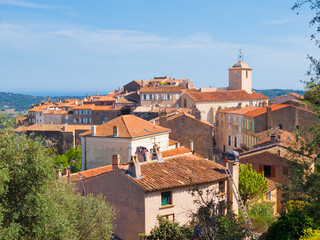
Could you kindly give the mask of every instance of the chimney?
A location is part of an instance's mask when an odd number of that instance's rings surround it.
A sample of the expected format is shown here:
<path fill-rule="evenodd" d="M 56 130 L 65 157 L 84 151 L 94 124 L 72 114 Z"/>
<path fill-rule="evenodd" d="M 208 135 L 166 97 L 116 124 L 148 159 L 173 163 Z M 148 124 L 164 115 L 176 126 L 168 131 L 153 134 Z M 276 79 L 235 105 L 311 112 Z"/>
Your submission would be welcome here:
<path fill-rule="evenodd" d="M 237 109 L 241 109 L 241 107 L 242 103 L 238 103 Z"/>
<path fill-rule="evenodd" d="M 118 154 L 114 154 L 112 157 L 112 168 L 114 169 L 119 167 L 120 163 L 120 155 Z"/>
<path fill-rule="evenodd" d="M 267 108 L 267 129 L 270 129 L 272 126 L 272 111 L 270 106 L 265 107 Z"/>
<path fill-rule="evenodd" d="M 162 162 L 163 160 L 162 155 L 160 151 L 160 145 L 159 147 L 156 143 L 153 147 L 152 158 L 152 160 L 159 160 L 157 161 Z"/>
<path fill-rule="evenodd" d="M 140 163 L 139 163 L 137 155 L 132 155 L 131 158 L 131 162 L 130 160 L 128 172 L 130 173 L 130 175 L 137 179 L 141 178 L 141 170 Z"/>
<path fill-rule="evenodd" d="M 278 156 L 281 156 L 281 150 L 279 148 L 277 151 Z"/>
<path fill-rule="evenodd" d="M 193 140 L 190 140 L 190 149 L 192 152 L 193 155 L 194 153 L 194 144 Z"/>
<path fill-rule="evenodd" d="M 117 137 L 118 135 L 118 126 L 113 126 L 113 137 Z"/>
<path fill-rule="evenodd" d="M 275 143 L 276 141 L 276 137 L 275 133 L 271 133 L 270 135 L 270 139 L 271 143 Z"/>
<path fill-rule="evenodd" d="M 96 127 L 97 126 L 93 125 L 91 127 L 91 136 L 95 136 L 96 134 Z"/>
<path fill-rule="evenodd" d="M 160 112 L 159 121 L 160 124 L 167 121 L 167 114 L 165 110 Z"/>

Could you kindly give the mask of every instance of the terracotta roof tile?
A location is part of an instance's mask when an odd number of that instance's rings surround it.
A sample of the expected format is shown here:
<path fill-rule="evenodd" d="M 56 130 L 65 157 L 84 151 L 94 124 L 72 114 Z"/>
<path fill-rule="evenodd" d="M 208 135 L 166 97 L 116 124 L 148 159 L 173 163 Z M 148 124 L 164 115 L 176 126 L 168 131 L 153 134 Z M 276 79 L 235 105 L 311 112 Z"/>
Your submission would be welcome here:
<path fill-rule="evenodd" d="M 192 98 L 195 102 L 202 102 L 223 101 L 230 101 L 235 100 L 233 101 L 242 100 L 247 100 L 264 99 L 268 99 L 268 97 L 267 97 L 262 94 L 254 93 L 250 94 L 248 93 L 244 90 L 230 90 L 226 91 L 206 92 L 187 92 L 186 94 Z"/>
<path fill-rule="evenodd" d="M 270 111 L 274 111 L 284 108 L 288 107 L 291 105 L 283 104 L 273 104 L 266 107 L 261 107 L 254 110 L 248 112 L 243 115 L 245 115 L 251 117 L 256 117 L 267 113 L 267 109 L 268 107 L 272 110 Z"/>
<path fill-rule="evenodd" d="M 199 119 L 201 120 L 194 118 L 196 117 L 192 115 L 185 112 L 180 112 L 167 118 L 167 121 L 171 121 L 177 118 L 183 117 L 184 116 L 194 119 L 194 120 L 202 123 L 207 125 L 211 127 L 213 127 L 213 125 L 209 122 L 203 119 Z"/>
<path fill-rule="evenodd" d="M 198 156 L 194 155 L 187 155 L 185 156 L 167 159 L 162 162 L 154 161 L 147 162 L 140 164 L 142 177 L 138 179 L 133 178 L 128 175 L 129 177 L 147 191 L 156 191 L 175 188 L 180 187 L 190 186 L 218 181 L 227 178 L 227 177 L 224 171 L 224 167 L 212 161 L 204 159 Z"/>
<path fill-rule="evenodd" d="M 41 124 L 37 123 L 39 124 L 34 124 L 30 126 L 25 126 L 19 127 L 15 129 L 15 132 L 38 131 L 47 131 L 66 132 L 72 132 L 76 130 L 87 130 L 91 129 L 91 125 L 74 125 L 56 124 Z"/>
<path fill-rule="evenodd" d="M 91 110 L 96 106 L 93 104 L 85 104 L 83 105 L 74 106 L 73 108 L 75 110 Z"/>
<path fill-rule="evenodd" d="M 118 127 L 118 138 L 132 138 L 146 136 L 152 134 L 162 133 L 171 131 L 170 129 L 159 126 L 142 119 L 133 115 L 122 115 L 101 125 L 96 125 L 96 135 L 94 136 L 101 137 L 113 137 L 113 127 L 116 126 Z M 91 130 L 87 132 L 80 135 L 82 136 L 87 136 L 91 134 Z"/>
<path fill-rule="evenodd" d="M 122 108 L 121 107 L 117 106 L 114 107 L 110 105 L 107 105 L 103 106 L 94 106 L 92 109 L 92 111 L 118 111 Z"/>
<path fill-rule="evenodd" d="M 191 150 L 185 147 L 178 147 L 180 148 L 170 149 L 172 150 L 162 151 L 161 153 L 163 158 L 168 158 L 180 155 L 190 154 L 192 153 Z"/>
<path fill-rule="evenodd" d="M 248 112 L 252 111 L 258 108 L 259 107 L 251 106 L 246 106 L 248 107 L 240 108 L 241 109 L 235 108 L 229 108 L 218 110 L 218 111 L 230 113 L 235 114 L 244 114 Z"/>

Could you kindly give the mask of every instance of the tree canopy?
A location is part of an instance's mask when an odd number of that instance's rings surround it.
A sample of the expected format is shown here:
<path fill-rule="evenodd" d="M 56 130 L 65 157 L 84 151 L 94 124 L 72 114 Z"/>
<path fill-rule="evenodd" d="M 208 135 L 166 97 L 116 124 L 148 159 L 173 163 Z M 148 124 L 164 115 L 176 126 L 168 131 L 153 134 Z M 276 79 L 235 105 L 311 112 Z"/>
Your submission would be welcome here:
<path fill-rule="evenodd" d="M 106 239 L 110 238 L 113 229 L 112 224 L 114 211 L 105 201 L 104 197 L 100 196 L 88 196 L 84 197 L 76 193 L 72 185 L 67 184 L 62 180 L 56 180 L 54 172 L 52 152 L 41 143 L 40 139 L 33 139 L 23 135 L 20 136 L 13 133 L 12 121 L 0 114 L 0 239 Z"/>
<path fill-rule="evenodd" d="M 264 196 L 262 195 L 266 193 L 268 186 L 268 182 L 264 175 L 260 173 L 258 173 L 254 170 L 253 169 L 251 164 L 240 164 L 239 173 L 239 193 L 244 203 L 245 204 L 246 204 L 248 200 Z"/>

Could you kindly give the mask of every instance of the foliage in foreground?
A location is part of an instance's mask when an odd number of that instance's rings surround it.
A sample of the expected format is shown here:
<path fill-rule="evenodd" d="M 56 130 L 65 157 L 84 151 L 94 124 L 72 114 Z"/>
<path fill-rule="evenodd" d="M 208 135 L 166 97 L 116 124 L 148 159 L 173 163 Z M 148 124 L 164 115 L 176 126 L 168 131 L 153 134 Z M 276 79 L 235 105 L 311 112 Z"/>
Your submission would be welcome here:
<path fill-rule="evenodd" d="M 54 160 L 55 162 L 54 164 L 56 169 L 63 167 L 71 166 L 71 173 L 75 173 L 80 171 L 81 169 L 81 149 L 80 147 L 74 148 L 76 147 L 72 147 L 64 154 L 56 156 Z"/>
<path fill-rule="evenodd" d="M 185 225 L 181 226 L 176 222 L 174 221 L 172 222 L 163 218 L 163 217 L 158 215 L 157 217 L 158 221 L 158 226 L 152 229 L 149 235 L 144 234 L 144 233 L 139 235 L 140 239 L 145 240 L 156 240 L 160 239 L 167 240 L 186 240 L 191 238 L 193 234 L 193 233 L 192 229 L 186 226 Z"/>
<path fill-rule="evenodd" d="M 261 203 L 255 202 L 257 203 L 249 204 L 248 209 L 248 214 L 255 230 L 255 231 L 262 232 L 266 232 L 267 230 L 275 220 L 275 218 L 273 214 L 273 209 L 274 203 L 268 202 L 259 202 Z"/>
<path fill-rule="evenodd" d="M 265 193 L 267 190 L 268 186 L 268 182 L 264 175 L 260 173 L 258 173 L 254 170 L 253 169 L 251 164 L 240 164 L 239 171 L 239 193 L 245 205 L 246 205 L 247 201 L 251 199 L 257 198 L 261 198 Z"/>
<path fill-rule="evenodd" d="M 108 239 L 112 233 L 113 209 L 105 203 L 105 199 L 101 196 L 96 197 L 90 196 L 83 197 L 76 193 L 72 186 L 65 183 L 54 178 L 53 161 L 51 151 L 42 145 L 39 140 L 13 134 L 12 129 L 12 122 L 8 121 L 4 116 L 0 116 L 0 239 Z"/>
<path fill-rule="evenodd" d="M 303 211 L 301 210 L 295 209 L 281 216 L 280 216 L 278 220 L 274 223 L 271 226 L 268 230 L 268 234 L 267 235 L 266 240 L 289 240 L 298 239 L 302 236 L 304 235 L 304 230 L 310 228 L 314 228 L 314 224 L 313 219 L 309 216 Z"/>
<path fill-rule="evenodd" d="M 195 230 L 197 239 L 210 240 L 224 240 L 222 239 L 236 240 L 244 238 L 248 234 L 243 227 L 234 214 L 230 208 L 224 216 L 223 214 L 228 206 L 223 202 L 217 203 L 216 201 L 217 197 L 215 192 L 212 190 L 207 190 L 204 192 L 200 190 L 195 190 L 190 193 L 197 199 L 193 201 L 198 207 L 196 211 L 191 213 L 191 227 Z M 223 205 L 220 203 L 224 203 Z"/>

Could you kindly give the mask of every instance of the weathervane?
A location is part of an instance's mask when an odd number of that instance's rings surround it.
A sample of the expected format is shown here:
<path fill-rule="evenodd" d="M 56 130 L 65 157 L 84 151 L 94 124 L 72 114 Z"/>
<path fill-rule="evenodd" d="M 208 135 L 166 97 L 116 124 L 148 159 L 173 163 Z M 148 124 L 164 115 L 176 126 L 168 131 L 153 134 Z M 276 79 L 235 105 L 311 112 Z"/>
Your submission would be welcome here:
<path fill-rule="evenodd" d="M 240 61 L 244 61 L 244 56 L 241 49 L 239 49 L 238 60 Z"/>

